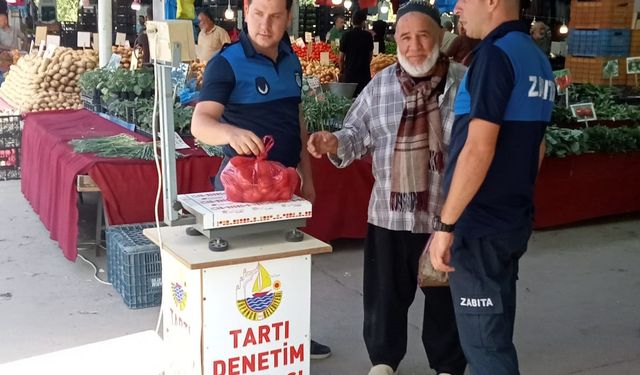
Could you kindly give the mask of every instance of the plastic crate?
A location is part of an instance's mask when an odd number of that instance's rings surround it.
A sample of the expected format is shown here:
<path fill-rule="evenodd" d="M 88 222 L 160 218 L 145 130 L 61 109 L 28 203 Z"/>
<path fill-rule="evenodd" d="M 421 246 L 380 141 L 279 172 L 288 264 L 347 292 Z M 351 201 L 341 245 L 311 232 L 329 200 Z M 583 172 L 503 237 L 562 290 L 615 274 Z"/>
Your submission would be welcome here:
<path fill-rule="evenodd" d="M 116 226 L 108 228 L 106 236 L 107 242 L 108 270 L 108 279 L 123 298 L 126 305 L 132 309 L 137 309 L 156 306 L 160 306 L 162 295 L 162 269 L 160 249 L 142 234 L 143 229 L 153 227 L 153 224 L 134 224 L 129 225 Z"/>
<path fill-rule="evenodd" d="M 592 1 L 572 0 L 570 8 L 571 10 L 571 16 L 570 27 L 577 29 L 627 29 L 632 28 L 634 4 L 634 0 L 608 0 Z"/>
<path fill-rule="evenodd" d="M 96 91 L 93 97 L 90 96 L 85 94 L 81 94 L 81 99 L 83 103 L 84 108 L 96 113 L 100 113 L 104 111 L 103 110 L 101 99 L 99 93 L 100 92 L 96 90 Z"/>
<path fill-rule="evenodd" d="M 630 51 L 631 39 L 631 30 L 617 29 L 587 30 L 581 30 L 573 29 L 569 31 L 568 48 L 568 54 L 576 56 L 628 56 Z"/>
<path fill-rule="evenodd" d="M 570 69 L 573 83 L 589 83 L 597 85 L 609 85 L 609 78 L 604 78 L 602 72 L 604 64 L 610 60 L 618 60 L 619 68 L 619 76 L 612 79 L 612 85 L 625 85 L 627 80 L 626 75 L 626 59 L 618 57 L 585 57 L 567 56 L 565 64 L 565 68 Z"/>
<path fill-rule="evenodd" d="M 20 147 L 21 141 L 21 119 L 20 115 L 0 115 L 0 149 L 16 148 Z"/>

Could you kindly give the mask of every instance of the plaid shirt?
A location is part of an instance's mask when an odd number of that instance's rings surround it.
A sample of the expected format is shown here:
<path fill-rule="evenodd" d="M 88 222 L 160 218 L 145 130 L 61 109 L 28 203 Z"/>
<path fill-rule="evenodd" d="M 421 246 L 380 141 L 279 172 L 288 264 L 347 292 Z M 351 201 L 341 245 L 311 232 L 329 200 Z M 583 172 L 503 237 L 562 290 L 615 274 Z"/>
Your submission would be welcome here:
<path fill-rule="evenodd" d="M 336 156 L 329 157 L 333 164 L 340 168 L 344 168 L 353 162 L 371 152 L 373 161 L 372 168 L 375 180 L 368 208 L 368 223 L 391 230 L 430 233 L 432 217 L 440 212 L 444 199 L 441 189 L 442 174 L 434 171 L 429 171 L 430 195 L 428 211 L 404 212 L 391 210 L 390 205 L 392 161 L 399 127 L 405 103 L 405 99 L 395 72 L 397 65 L 393 64 L 377 74 L 358 97 L 346 115 L 343 129 L 334 133 L 337 137 L 339 144 Z M 451 130 L 454 120 L 453 106 L 458 87 L 467 69 L 462 65 L 451 62 L 449 69 L 444 93 L 438 99 L 443 130 L 443 150 L 445 162 L 447 161 Z"/>

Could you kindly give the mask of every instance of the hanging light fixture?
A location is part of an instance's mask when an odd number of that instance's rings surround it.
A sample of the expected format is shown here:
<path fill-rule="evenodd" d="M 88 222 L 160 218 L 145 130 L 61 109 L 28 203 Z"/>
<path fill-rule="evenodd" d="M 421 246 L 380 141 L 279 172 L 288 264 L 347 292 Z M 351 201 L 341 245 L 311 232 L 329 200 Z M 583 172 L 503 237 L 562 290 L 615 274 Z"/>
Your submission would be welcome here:
<path fill-rule="evenodd" d="M 350 9 L 352 5 L 352 1 L 350 0 L 345 0 L 344 2 L 344 6 L 346 9 Z"/>
<path fill-rule="evenodd" d="M 141 5 L 140 0 L 133 0 L 133 2 L 131 4 L 131 9 L 137 11 L 139 11 L 141 9 Z"/>
<path fill-rule="evenodd" d="M 332 0 L 332 4 L 337 6 L 338 5 L 342 4 L 343 0 Z"/>
<path fill-rule="evenodd" d="M 383 1 L 381 6 L 380 8 L 380 12 L 383 14 L 387 14 L 389 10 L 389 9 L 388 5 L 386 1 Z"/>
<path fill-rule="evenodd" d="M 567 34 L 568 32 L 569 31 L 567 26 L 565 20 L 563 20 L 563 23 L 559 30 L 559 33 L 562 34 Z"/>
<path fill-rule="evenodd" d="M 228 7 L 225 12 L 224 15 L 225 19 L 230 20 L 234 18 L 234 13 L 230 5 L 230 0 L 228 0 Z"/>

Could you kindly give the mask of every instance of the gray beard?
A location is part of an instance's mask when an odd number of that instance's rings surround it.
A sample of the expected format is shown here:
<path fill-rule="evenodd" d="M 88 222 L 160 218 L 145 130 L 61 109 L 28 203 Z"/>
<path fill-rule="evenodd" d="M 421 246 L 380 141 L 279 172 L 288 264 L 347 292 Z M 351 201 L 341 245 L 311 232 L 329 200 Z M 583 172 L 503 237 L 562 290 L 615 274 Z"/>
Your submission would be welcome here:
<path fill-rule="evenodd" d="M 398 49 L 397 54 L 398 61 L 402 68 L 412 77 L 420 78 L 424 77 L 430 72 L 437 62 L 439 55 L 439 45 L 435 44 L 430 54 L 427 58 L 422 64 L 418 65 L 414 65 L 409 62 Z"/>

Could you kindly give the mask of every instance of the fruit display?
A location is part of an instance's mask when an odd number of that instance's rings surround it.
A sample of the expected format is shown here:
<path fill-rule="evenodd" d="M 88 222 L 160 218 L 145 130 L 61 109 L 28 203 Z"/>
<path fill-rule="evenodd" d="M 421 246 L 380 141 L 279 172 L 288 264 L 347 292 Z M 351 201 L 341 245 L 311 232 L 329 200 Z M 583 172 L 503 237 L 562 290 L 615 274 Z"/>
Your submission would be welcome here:
<path fill-rule="evenodd" d="M 121 56 L 120 67 L 125 69 L 129 69 L 131 65 L 133 51 L 135 50 L 129 47 L 119 46 L 112 46 L 112 52 Z M 138 61 L 142 61 L 142 53 L 143 53 L 142 49 L 136 49 L 135 52 L 138 58 Z"/>
<path fill-rule="evenodd" d="M 302 66 L 303 70 L 303 75 L 308 76 L 313 76 L 319 79 L 321 84 L 333 82 L 337 81 L 340 72 L 338 68 L 331 66 L 322 65 L 316 61 L 301 61 Z"/>
<path fill-rule="evenodd" d="M 389 66 L 397 62 L 397 58 L 395 55 L 385 54 L 379 54 L 381 55 L 374 56 L 370 64 L 370 69 L 372 77 L 380 71 Z"/>
<path fill-rule="evenodd" d="M 191 73 L 196 80 L 196 89 L 200 89 L 202 84 L 203 76 L 206 65 L 206 63 L 198 61 L 195 61 L 191 63 L 190 70 Z"/>
<path fill-rule="evenodd" d="M 80 89 L 76 83 L 80 75 L 86 71 L 94 69 L 98 64 L 98 54 L 93 50 L 75 50 L 60 47 L 56 49 L 51 58 L 46 58 L 32 54 L 26 55 L 18 60 L 17 65 L 12 65 L 0 89 L 0 96 L 11 105 L 23 112 L 82 108 L 80 97 Z"/>
<path fill-rule="evenodd" d="M 320 61 L 320 54 L 323 52 L 329 52 L 329 59 L 333 64 L 338 65 L 339 59 L 338 55 L 332 49 L 331 45 L 323 42 L 317 43 L 311 43 L 311 54 L 309 55 L 307 51 L 307 46 L 301 47 L 295 44 L 291 45 L 294 51 L 300 60 Z"/>

